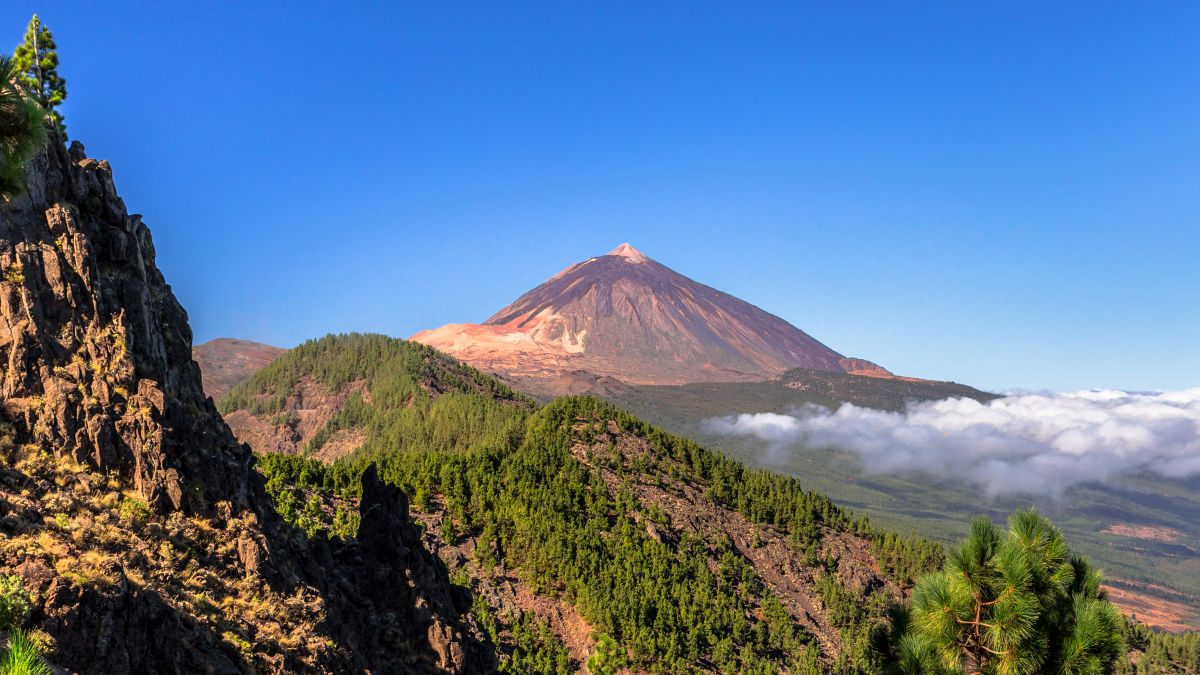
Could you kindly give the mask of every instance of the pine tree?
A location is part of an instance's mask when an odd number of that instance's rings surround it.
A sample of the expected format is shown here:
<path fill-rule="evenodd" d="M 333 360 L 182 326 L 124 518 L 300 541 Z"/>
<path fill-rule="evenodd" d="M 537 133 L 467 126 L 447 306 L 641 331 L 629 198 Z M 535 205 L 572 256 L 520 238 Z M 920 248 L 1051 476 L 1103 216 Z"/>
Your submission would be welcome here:
<path fill-rule="evenodd" d="M 27 96 L 17 84 L 18 70 L 14 60 L 0 54 L 0 197 L 7 199 L 23 191 L 25 186 L 25 162 L 43 144 L 45 137 L 45 115 L 39 105 Z"/>
<path fill-rule="evenodd" d="M 1008 533 L 1003 533 L 984 516 L 973 521 L 969 537 L 948 557 L 944 570 L 924 577 L 916 585 L 906 631 L 899 641 L 900 669 L 907 674 L 961 672 L 1006 675 L 1024 675 L 1041 672 L 1074 675 L 1110 673 L 1124 648 L 1121 616 L 1100 587 L 1101 575 L 1080 556 L 1072 556 L 1060 532 L 1032 509 L 1010 515 Z"/>
<path fill-rule="evenodd" d="M 35 14 L 30 21 L 22 44 L 16 47 L 13 57 L 18 73 L 18 81 L 54 120 L 62 136 L 66 139 L 66 128 L 62 116 L 56 109 L 67 97 L 65 81 L 57 72 L 59 61 L 52 33 Z"/>
<path fill-rule="evenodd" d="M 599 634 L 595 650 L 586 663 L 587 672 L 592 675 L 609 675 L 618 672 L 627 665 L 625 653 L 617 643 L 607 634 Z"/>

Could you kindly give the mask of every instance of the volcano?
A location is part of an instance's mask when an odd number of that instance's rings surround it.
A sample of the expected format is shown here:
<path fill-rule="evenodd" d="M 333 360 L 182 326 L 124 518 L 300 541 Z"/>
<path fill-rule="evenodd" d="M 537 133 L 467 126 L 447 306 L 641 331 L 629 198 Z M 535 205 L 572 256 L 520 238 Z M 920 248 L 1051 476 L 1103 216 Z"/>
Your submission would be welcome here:
<path fill-rule="evenodd" d="M 616 378 L 628 384 L 677 384 L 700 382 L 767 380 L 795 367 L 887 377 L 892 373 L 861 359 L 848 359 L 784 320 L 742 300 L 681 275 L 626 243 L 607 254 L 571 265 L 480 324 L 452 324 L 415 334 L 411 339 L 430 345 L 488 372 L 512 378 L 566 381 L 593 381 L 594 376 Z"/>

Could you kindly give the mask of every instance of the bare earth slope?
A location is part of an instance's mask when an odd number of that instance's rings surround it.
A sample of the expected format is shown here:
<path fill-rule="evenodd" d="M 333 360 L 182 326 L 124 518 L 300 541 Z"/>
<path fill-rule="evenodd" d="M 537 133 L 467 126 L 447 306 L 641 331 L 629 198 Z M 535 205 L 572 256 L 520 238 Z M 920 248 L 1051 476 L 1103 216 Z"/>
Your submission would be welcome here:
<path fill-rule="evenodd" d="M 516 300 L 482 324 L 453 324 L 415 334 L 413 339 L 435 347 L 484 370 L 520 380 L 554 381 L 568 393 L 572 382 L 563 380 L 563 375 L 580 371 L 633 384 L 674 384 L 719 381 L 756 381 L 768 379 L 796 366 L 839 372 L 862 372 L 887 378 L 891 373 L 864 360 L 847 359 L 784 320 L 735 297 L 689 279 L 651 259 L 626 243 L 609 253 L 571 266 Z"/>
<path fill-rule="evenodd" d="M 251 341 L 228 338 L 217 338 L 193 348 L 192 353 L 193 358 L 200 367 L 203 376 L 204 390 L 207 395 L 215 398 L 238 382 L 260 370 L 287 350 Z"/>

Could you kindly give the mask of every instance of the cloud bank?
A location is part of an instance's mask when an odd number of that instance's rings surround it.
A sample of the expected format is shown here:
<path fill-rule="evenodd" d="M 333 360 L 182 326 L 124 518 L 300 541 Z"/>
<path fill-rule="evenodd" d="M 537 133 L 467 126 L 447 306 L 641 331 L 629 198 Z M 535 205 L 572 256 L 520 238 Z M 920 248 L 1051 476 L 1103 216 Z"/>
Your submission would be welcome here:
<path fill-rule="evenodd" d="M 989 496 L 1017 494 L 1060 497 L 1067 488 L 1084 483 L 1105 483 L 1121 477 L 1148 472 L 1169 478 L 1185 478 L 1200 474 L 1200 388 L 1174 392 L 1137 393 L 1112 390 L 1097 390 L 1058 394 L 1034 393 L 1012 394 L 986 404 L 963 398 L 910 404 L 906 413 L 891 413 L 844 404 L 833 414 L 813 405 L 792 415 L 760 413 L 705 420 L 705 430 L 725 435 L 756 438 L 766 443 L 769 460 L 778 461 L 782 454 L 798 446 L 837 448 L 857 455 L 867 473 L 915 473 L 960 478 L 980 487 Z"/>

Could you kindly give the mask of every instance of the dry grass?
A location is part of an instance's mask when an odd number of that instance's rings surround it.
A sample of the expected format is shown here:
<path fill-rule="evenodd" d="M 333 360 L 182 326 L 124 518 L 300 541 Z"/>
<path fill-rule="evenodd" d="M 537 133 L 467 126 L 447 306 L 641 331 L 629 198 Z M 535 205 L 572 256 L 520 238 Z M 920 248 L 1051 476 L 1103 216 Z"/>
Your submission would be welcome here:
<path fill-rule="evenodd" d="M 316 593 L 302 589 L 291 595 L 276 594 L 262 579 L 244 574 L 237 565 L 237 542 L 242 532 L 258 521 L 251 513 L 235 517 L 225 507 L 221 525 L 209 519 L 173 513 L 164 518 L 150 513 L 138 493 L 122 485 L 115 475 L 102 475 L 66 458 L 56 458 L 34 445 L 9 448 L 14 461 L 6 467 L 0 463 L 0 497 L 12 507 L 0 521 L 0 558 L 9 564 L 0 566 L 0 573 L 12 573 L 12 568 L 24 561 L 39 561 L 69 583 L 104 591 L 124 580 L 132 586 L 154 590 L 177 611 L 214 630 L 252 665 L 255 654 L 287 651 L 316 652 L 336 649 L 336 645 L 310 643 L 315 625 L 324 619 L 324 608 Z"/>

